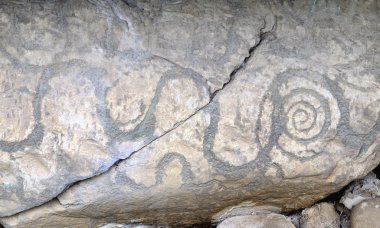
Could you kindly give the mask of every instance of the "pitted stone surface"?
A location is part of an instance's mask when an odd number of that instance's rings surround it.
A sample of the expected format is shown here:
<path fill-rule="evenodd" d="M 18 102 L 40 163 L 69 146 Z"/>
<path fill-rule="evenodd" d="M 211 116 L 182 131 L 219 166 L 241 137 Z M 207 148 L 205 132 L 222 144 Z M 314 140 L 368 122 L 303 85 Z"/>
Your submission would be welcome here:
<path fill-rule="evenodd" d="M 16 0 L 0 2 L 0 102 L 3 108 L 0 113 L 0 222 L 8 227 L 100 226 L 111 222 L 174 225 L 185 225 L 207 222 L 220 211 L 247 202 L 253 207 L 272 207 L 284 212 L 305 207 L 342 187 L 354 179 L 364 176 L 379 163 L 380 99 L 380 27 L 379 2 L 366 3 L 285 1 L 281 3 L 253 1 L 161 1 L 157 0 L 129 1 L 49 1 L 42 3 L 31 1 Z"/>

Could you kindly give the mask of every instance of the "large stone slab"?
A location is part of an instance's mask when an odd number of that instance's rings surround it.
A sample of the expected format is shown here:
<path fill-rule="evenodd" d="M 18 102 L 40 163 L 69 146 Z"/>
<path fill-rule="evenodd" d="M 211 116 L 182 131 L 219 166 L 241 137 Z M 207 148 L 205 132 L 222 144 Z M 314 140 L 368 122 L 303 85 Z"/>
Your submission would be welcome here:
<path fill-rule="evenodd" d="M 252 1 L 153 1 L 82 1 L 38 3 L 16 1 L 0 3 L 0 19 L 2 96 L 0 100 L 4 103 L 1 142 L 0 222 L 9 227 L 101 226 L 110 223 L 135 223 L 179 225 L 207 222 L 225 208 L 243 205 L 272 208 L 277 211 L 289 211 L 305 207 L 346 185 L 354 179 L 364 176 L 379 163 L 380 99 L 380 26 L 379 3 L 315 2 L 296 1 L 279 3 Z"/>
<path fill-rule="evenodd" d="M 80 1 L 54 2 L 2 1 L 0 11 L 0 76 L 1 96 L 0 164 L 0 216 L 10 215 L 41 204 L 53 198 L 74 182 L 103 173 L 118 160 L 127 156 L 163 134 L 191 115 L 210 101 L 210 93 L 228 80 L 229 73 L 248 54 L 248 50 L 256 41 L 265 12 L 247 17 L 240 17 L 240 13 L 248 14 L 243 6 L 235 7 L 222 4 L 214 9 L 206 8 L 186 14 L 188 18 L 182 18 L 185 12 L 174 13 L 178 6 L 169 2 L 153 3 L 140 3 L 147 7 L 142 14 L 140 8 L 129 8 L 123 1 Z M 190 41 L 192 30 L 184 29 L 184 24 L 200 30 L 211 29 L 214 33 L 200 33 Z M 180 56 L 165 55 L 170 48 Z M 254 23 L 248 27 L 244 23 L 250 17 Z M 196 3 L 189 3 L 186 11 L 191 11 Z M 167 6 L 166 10 L 159 9 Z M 183 34 L 178 33 L 181 28 Z M 214 49 L 217 45 L 220 50 Z"/>

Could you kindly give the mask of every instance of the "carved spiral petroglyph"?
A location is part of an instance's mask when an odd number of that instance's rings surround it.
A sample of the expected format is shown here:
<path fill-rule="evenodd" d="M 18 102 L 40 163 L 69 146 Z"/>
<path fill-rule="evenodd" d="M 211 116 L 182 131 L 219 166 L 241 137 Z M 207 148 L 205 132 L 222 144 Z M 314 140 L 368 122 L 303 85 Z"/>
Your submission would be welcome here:
<path fill-rule="evenodd" d="M 239 115 L 245 110 L 253 110 L 244 114 L 240 119 L 247 121 L 241 126 L 227 121 L 235 116 L 229 112 L 225 112 L 226 108 L 219 105 L 219 100 L 210 106 L 211 122 L 205 133 L 204 144 L 204 153 L 210 164 L 220 172 L 226 175 L 243 175 L 256 168 L 265 169 L 265 164 L 271 163 L 270 153 L 274 150 L 280 150 L 286 155 L 297 159 L 312 158 L 326 151 L 326 147 L 339 133 L 344 136 L 350 130 L 343 127 L 347 125 L 348 109 L 343 97 L 335 83 L 326 76 L 309 70 L 288 70 L 272 78 L 258 78 L 257 81 L 270 80 L 262 85 L 267 85 L 266 89 L 262 89 L 258 86 L 253 88 L 254 97 L 251 102 L 247 102 L 239 107 Z M 231 156 L 243 156 L 247 159 L 239 164 L 234 164 L 229 161 L 224 150 L 229 149 L 231 144 L 244 145 L 249 138 L 249 147 L 245 151 L 237 149 L 228 151 Z M 235 130 L 235 134 L 231 134 L 227 131 L 223 131 L 223 126 L 231 126 L 231 129 Z M 262 100 L 257 109 L 254 103 L 260 96 Z M 249 126 L 252 130 L 247 132 L 245 126 Z M 221 139 L 231 138 L 231 140 L 219 140 Z M 256 155 L 251 157 L 249 152 Z M 342 109 L 344 117 L 342 121 Z M 225 118 L 219 118 L 223 114 Z"/>
<path fill-rule="evenodd" d="M 297 70 L 289 70 L 278 77 L 273 83 L 269 93 L 270 99 L 265 99 L 263 107 L 269 105 L 273 105 L 272 124 L 272 131 L 278 147 L 285 151 L 298 157 L 309 157 L 321 153 L 326 142 L 335 137 L 341 114 L 338 106 L 338 102 L 331 91 L 325 77 L 316 73 Z M 259 125 L 262 123 L 259 118 Z"/>

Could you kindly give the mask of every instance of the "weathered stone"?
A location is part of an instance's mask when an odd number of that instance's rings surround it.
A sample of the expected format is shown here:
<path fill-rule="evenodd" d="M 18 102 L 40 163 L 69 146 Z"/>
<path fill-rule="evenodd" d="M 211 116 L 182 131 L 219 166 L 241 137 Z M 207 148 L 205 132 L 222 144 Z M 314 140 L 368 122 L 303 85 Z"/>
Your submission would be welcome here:
<path fill-rule="evenodd" d="M 300 227 L 303 228 L 313 228 L 317 227 L 322 228 L 339 228 L 340 226 L 340 218 L 334 207 L 334 205 L 330 203 L 322 203 L 318 204 L 313 206 L 313 207 L 305 209 L 302 212 L 302 216 L 300 220 Z"/>
<path fill-rule="evenodd" d="M 1 152 L 0 179 L 4 184 L 0 186 L 0 206 L 0 216 L 10 215 L 41 204 L 53 198 L 74 182 L 105 172 L 120 158 L 124 158 L 169 130 L 178 122 L 185 119 L 209 101 L 209 87 L 205 78 L 192 70 L 184 68 L 168 60 L 136 48 L 136 40 L 124 40 L 124 38 L 139 39 L 124 28 L 127 24 L 113 13 L 113 8 L 124 7 L 121 0 L 117 6 L 113 3 L 98 2 L 94 5 L 87 1 L 53 2 L 42 4 L 24 1 L 0 2 L 0 33 L 1 37 L 0 58 L 1 67 L 0 86 L 3 96 L 0 100 L 1 106 L 5 108 L 0 121 L 0 148 Z M 23 8 L 31 8 L 26 13 Z M 246 50 L 248 45 L 239 48 Z"/>
<path fill-rule="evenodd" d="M 169 228 L 171 227 L 163 226 L 153 226 L 145 225 L 141 225 L 135 224 L 137 225 L 129 224 L 121 224 L 109 223 L 111 224 L 107 224 L 100 227 L 101 228 Z"/>
<path fill-rule="evenodd" d="M 276 214 L 264 214 L 260 215 L 248 215 L 232 217 L 225 220 L 218 225 L 217 228 L 243 228 L 247 227 L 256 228 L 272 228 L 276 227 L 287 228 L 294 228 L 294 226 L 290 221 L 289 219 L 282 215 Z"/>
<path fill-rule="evenodd" d="M 380 198 L 377 198 L 373 199 L 365 200 L 357 205 L 352 209 L 351 218 L 351 227 L 354 228 L 379 228 L 380 226 L 379 222 L 380 212 Z"/>
<path fill-rule="evenodd" d="M 348 209 L 352 209 L 352 207 L 367 199 L 371 199 L 373 198 L 380 197 L 380 181 L 376 176 L 375 174 L 371 172 L 368 175 L 361 179 L 355 181 L 348 186 L 344 194 L 340 200 L 340 203 L 344 204 Z"/>
<path fill-rule="evenodd" d="M 247 204 L 254 208 L 270 207 L 277 211 L 290 211 L 308 206 L 352 181 L 365 175 L 379 163 L 380 99 L 380 27 L 379 2 L 362 3 L 341 1 L 320 2 L 296 1 L 278 3 L 247 0 L 187 1 L 144 0 L 131 3 L 119 0 L 48 1 L 43 3 L 32 1 L 0 1 L 0 102 L 3 108 L 0 116 L 0 222 L 8 227 L 100 226 L 111 222 L 180 225 L 208 222 L 226 208 Z"/>
<path fill-rule="evenodd" d="M 211 218 L 212 223 L 217 224 L 231 217 L 247 215 L 260 214 L 265 214 L 274 213 L 276 214 L 281 212 L 281 209 L 277 207 L 267 205 L 265 206 L 257 206 L 256 203 L 248 201 L 244 201 L 243 203 L 236 205 L 224 208 L 224 209 L 213 215 L 212 220 Z"/>

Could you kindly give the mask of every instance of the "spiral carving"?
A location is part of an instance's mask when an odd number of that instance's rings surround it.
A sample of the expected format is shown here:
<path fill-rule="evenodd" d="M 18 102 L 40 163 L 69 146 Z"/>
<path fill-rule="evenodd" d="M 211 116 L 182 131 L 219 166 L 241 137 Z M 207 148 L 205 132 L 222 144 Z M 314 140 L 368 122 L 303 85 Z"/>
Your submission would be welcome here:
<path fill-rule="evenodd" d="M 272 135 L 276 140 L 276 145 L 284 151 L 298 157 L 310 157 L 322 152 L 325 144 L 336 135 L 338 125 L 340 118 L 340 113 L 337 100 L 329 87 L 327 80 L 322 76 L 316 73 L 299 70 L 290 70 L 285 72 L 273 81 L 271 88 L 268 92 L 270 99 L 266 99 L 263 106 L 272 105 L 274 109 L 272 117 Z M 259 125 L 261 120 L 259 119 Z"/>
<path fill-rule="evenodd" d="M 284 129 L 286 133 L 289 137 L 294 139 L 298 141 L 310 140 L 314 138 L 323 133 L 331 122 L 331 115 L 328 102 L 325 97 L 312 90 L 306 89 L 299 89 L 295 91 L 291 91 L 291 94 L 285 96 L 281 107 L 282 110 Z"/>

